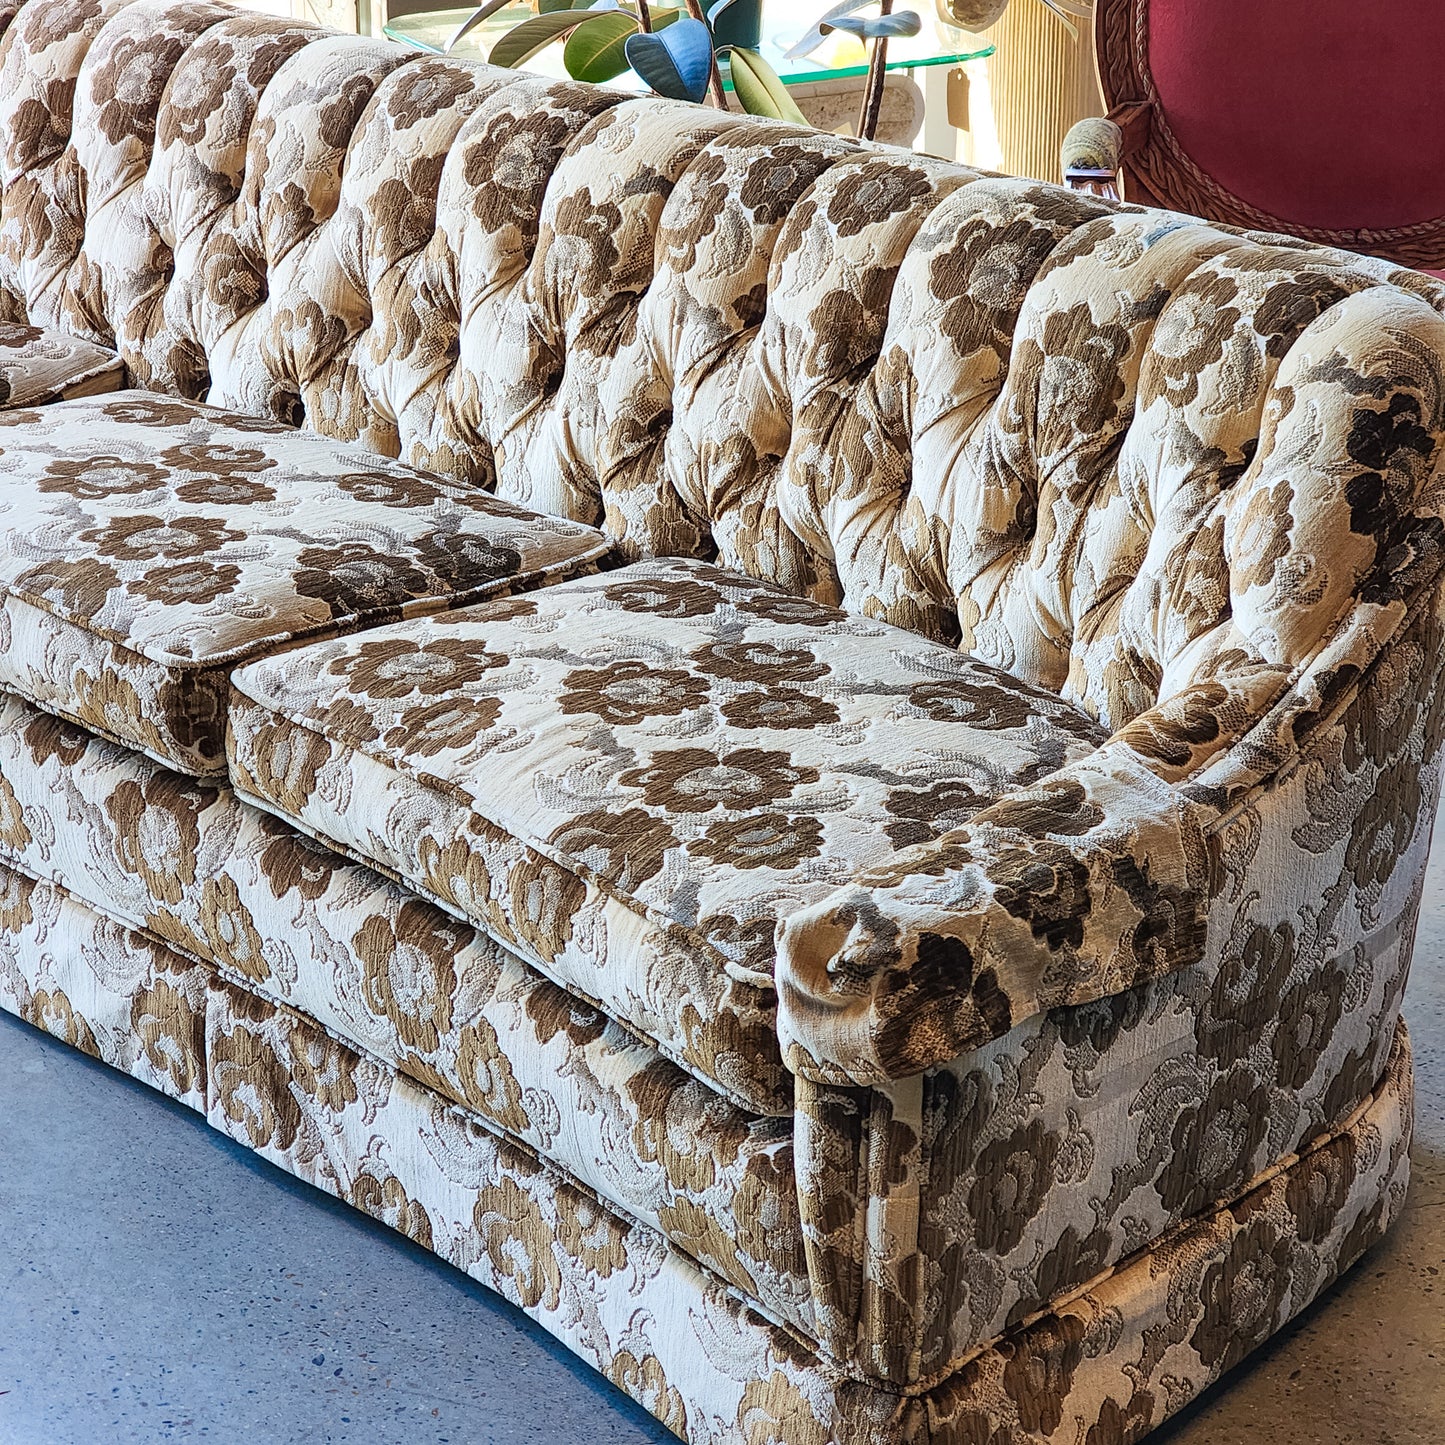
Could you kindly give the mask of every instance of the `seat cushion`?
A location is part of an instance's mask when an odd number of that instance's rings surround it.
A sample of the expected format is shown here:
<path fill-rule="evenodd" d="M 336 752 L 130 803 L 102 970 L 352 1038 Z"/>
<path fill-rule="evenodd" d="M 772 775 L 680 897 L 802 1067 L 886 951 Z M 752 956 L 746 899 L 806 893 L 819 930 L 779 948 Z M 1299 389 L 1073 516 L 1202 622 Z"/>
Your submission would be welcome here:
<path fill-rule="evenodd" d="M 93 343 L 29 324 L 0 321 L 0 408 L 27 408 L 69 398 L 114 392 L 124 385 L 125 371 L 119 355 Z"/>
<path fill-rule="evenodd" d="M 609 546 L 602 534 L 584 525 L 548 518 L 311 433 L 146 393 L 129 392 L 0 415 L 0 686 L 198 777 L 223 773 L 227 674 L 236 663 L 307 638 L 471 601 L 591 567 Z"/>
<path fill-rule="evenodd" d="M 304 648 L 238 670 L 232 707 L 232 775 L 242 794 L 395 875 L 487 930 L 757 1111 L 786 1110 L 790 1094 L 776 1039 L 773 963 L 776 920 L 906 846 L 939 835 L 1016 785 L 1033 782 L 1097 747 L 1101 729 L 1055 697 L 912 633 L 847 615 L 698 562 L 651 561 L 517 598 Z"/>

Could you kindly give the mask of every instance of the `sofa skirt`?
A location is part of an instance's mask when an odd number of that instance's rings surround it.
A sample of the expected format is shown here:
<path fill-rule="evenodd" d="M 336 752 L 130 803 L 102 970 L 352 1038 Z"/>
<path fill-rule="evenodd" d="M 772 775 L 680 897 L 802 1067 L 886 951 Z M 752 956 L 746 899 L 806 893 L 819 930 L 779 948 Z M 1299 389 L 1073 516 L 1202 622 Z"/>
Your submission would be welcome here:
<path fill-rule="evenodd" d="M 1412 1080 L 1408 1034 L 1400 1022 L 1387 1068 L 1375 1091 L 1338 1131 L 1266 1172 L 1233 1204 L 1194 1219 L 977 1352 L 948 1379 L 919 1394 L 896 1393 L 840 1374 L 795 1333 L 768 1319 L 711 1272 L 480 1117 L 334 1038 L 307 1016 L 260 998 L 240 983 L 94 911 L 57 888 L 0 868 L 0 1007 L 200 1111 L 214 1127 L 286 1170 L 399 1230 L 508 1299 L 693 1445 L 1074 1445 L 1119 1445 L 1139 1439 L 1241 1360 L 1319 1294 L 1384 1233 L 1402 1208 L 1408 1184 Z"/>

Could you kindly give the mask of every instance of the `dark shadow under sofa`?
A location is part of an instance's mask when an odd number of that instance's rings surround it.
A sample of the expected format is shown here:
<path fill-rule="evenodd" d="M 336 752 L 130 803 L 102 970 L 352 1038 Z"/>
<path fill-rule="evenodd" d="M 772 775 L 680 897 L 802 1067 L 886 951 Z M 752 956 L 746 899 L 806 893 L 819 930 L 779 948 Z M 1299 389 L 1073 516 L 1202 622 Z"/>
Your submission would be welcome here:
<path fill-rule="evenodd" d="M 1296 1314 L 1383 1233 L 1405 1202 L 1411 1118 L 1410 1047 L 1399 1016 L 1439 783 L 1445 290 L 1395 266 L 785 127 L 437 58 L 206 3 L 28 0 L 0 43 L 0 1004 L 202 1112 L 216 1128 L 422 1243 L 515 1302 L 689 1441 L 765 1445 L 1112 1445 L 1141 1438 Z"/>

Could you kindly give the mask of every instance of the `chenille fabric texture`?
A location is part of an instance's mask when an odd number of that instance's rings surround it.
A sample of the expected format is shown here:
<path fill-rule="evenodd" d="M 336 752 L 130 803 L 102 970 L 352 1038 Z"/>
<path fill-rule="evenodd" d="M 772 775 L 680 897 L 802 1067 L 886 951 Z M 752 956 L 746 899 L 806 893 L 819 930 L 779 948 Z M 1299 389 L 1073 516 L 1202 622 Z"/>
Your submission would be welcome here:
<path fill-rule="evenodd" d="M 1380 263 L 747 118 L 496 70 L 203 3 L 27 0 L 0 38 L 0 310 L 32 393 L 0 403 L 0 1003 L 202 1111 L 217 1128 L 402 1231 L 510 1297 L 689 1441 L 721 1445 L 1123 1445 L 1158 1425 L 1317 1296 L 1400 1212 L 1408 1179 L 1411 1065 L 1399 1014 L 1439 786 L 1445 293 L 1428 278 Z M 69 400 L 38 363 L 75 357 L 127 391 Z"/>

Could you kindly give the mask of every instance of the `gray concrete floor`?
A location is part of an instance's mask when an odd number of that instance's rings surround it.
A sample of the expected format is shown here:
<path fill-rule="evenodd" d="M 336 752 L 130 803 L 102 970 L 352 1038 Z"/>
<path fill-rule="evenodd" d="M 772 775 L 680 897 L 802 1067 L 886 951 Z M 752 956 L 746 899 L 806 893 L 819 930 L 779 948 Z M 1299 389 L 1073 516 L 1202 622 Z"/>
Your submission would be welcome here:
<path fill-rule="evenodd" d="M 199 1116 L 13 1019 L 0 1014 L 0 1441 L 5 1445 L 116 1445 L 199 1440 L 251 1445 L 642 1445 L 676 1438 L 511 1306 L 409 1241 L 282 1172 L 211 1130 Z"/>
<path fill-rule="evenodd" d="M 345 1442 L 349 1445 L 640 1445 L 674 1438 L 512 1308 L 404 1239 L 285 1175 L 214 1133 L 196 1115 L 0 1014 L 0 1441 L 5 1445 L 131 1445 L 154 1441 Z M 1406 1010 L 1414 1035 L 1418 1085 L 1414 1180 L 1406 1214 L 1397 1229 L 1323 1299 L 1249 1362 L 1152 1438 L 1159 1445 L 1436 1445 L 1445 1440 L 1445 845 L 1431 868 Z"/>

